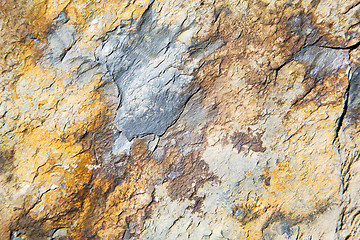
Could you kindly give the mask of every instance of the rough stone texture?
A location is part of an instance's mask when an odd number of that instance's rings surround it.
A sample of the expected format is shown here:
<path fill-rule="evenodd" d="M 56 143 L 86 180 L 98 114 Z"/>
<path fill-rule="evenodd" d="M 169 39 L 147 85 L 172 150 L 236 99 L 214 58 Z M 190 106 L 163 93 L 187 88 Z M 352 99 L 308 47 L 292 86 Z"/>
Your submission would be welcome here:
<path fill-rule="evenodd" d="M 360 151 L 359 147 L 360 81 L 360 4 L 354 0 L 273 1 L 269 0 L 163 0 L 95 1 L 90 0 L 32 1 L 6 0 L 0 4 L 0 239 L 307 239 L 360 239 Z"/>
<path fill-rule="evenodd" d="M 152 15 L 152 10 L 148 10 L 137 23 L 134 30 L 127 31 L 121 28 L 105 36 L 105 40 L 97 55 L 100 62 L 106 65 L 108 70 L 121 92 L 121 106 L 117 112 L 116 124 L 129 140 L 135 137 L 151 134 L 162 135 L 170 125 L 176 121 L 189 98 L 195 91 L 190 85 L 195 71 L 198 67 L 200 59 L 218 47 L 220 43 L 205 45 L 198 43 L 188 45 L 175 39 L 187 30 L 175 25 L 169 26 L 158 26 Z"/>

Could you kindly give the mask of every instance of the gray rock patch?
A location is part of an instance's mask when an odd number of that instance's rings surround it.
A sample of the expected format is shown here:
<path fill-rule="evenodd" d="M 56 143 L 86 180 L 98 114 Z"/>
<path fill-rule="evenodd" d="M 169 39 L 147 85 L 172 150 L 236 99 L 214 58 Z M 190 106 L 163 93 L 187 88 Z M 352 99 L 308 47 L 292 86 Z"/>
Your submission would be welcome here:
<path fill-rule="evenodd" d="M 217 48 L 223 43 L 217 42 L 213 44 L 210 43 L 197 49 L 195 44 L 189 46 L 175 39 L 185 30 L 180 26 L 158 26 L 151 12 L 147 11 L 139 22 L 134 27 L 120 27 L 106 36 L 102 46 L 97 49 L 95 55 L 98 61 L 106 65 L 121 93 L 121 103 L 115 120 L 118 127 L 129 141 L 135 137 L 151 134 L 161 135 L 177 120 L 189 98 L 196 92 L 197 88 L 191 85 L 195 69 L 199 67 L 199 60 Z"/>
<path fill-rule="evenodd" d="M 349 99 L 349 107 L 356 107 L 360 105 L 360 67 L 353 72 L 350 80 Z"/>
<path fill-rule="evenodd" d="M 350 80 L 349 79 L 348 99 L 347 106 L 345 104 L 345 107 L 347 107 L 347 110 L 345 117 L 346 118 L 351 122 L 349 123 L 354 123 L 359 121 L 360 107 L 360 68 L 357 68 L 352 74 Z"/>
<path fill-rule="evenodd" d="M 349 51 L 345 49 L 335 49 L 324 47 L 314 46 L 310 46 L 302 49 L 296 57 L 295 55 L 295 60 L 299 61 L 305 65 L 308 69 L 308 74 L 315 77 L 322 78 L 329 74 L 331 74 L 337 71 L 342 68 L 348 64 L 349 55 Z"/>
<path fill-rule="evenodd" d="M 128 154 L 130 153 L 131 145 L 132 147 L 132 142 L 127 139 L 124 135 L 125 134 L 120 133 L 118 137 L 116 137 L 115 141 L 112 147 L 112 153 L 115 155 L 119 155 L 124 153 Z"/>
<path fill-rule="evenodd" d="M 56 63 L 62 60 L 65 56 L 67 52 L 74 45 L 75 41 L 75 34 L 76 30 L 74 26 L 67 24 L 61 24 L 63 25 L 59 25 L 56 29 L 51 30 L 48 37 L 48 48 L 46 52 L 45 53 L 45 59 L 46 59 L 50 60 L 50 62 Z"/>

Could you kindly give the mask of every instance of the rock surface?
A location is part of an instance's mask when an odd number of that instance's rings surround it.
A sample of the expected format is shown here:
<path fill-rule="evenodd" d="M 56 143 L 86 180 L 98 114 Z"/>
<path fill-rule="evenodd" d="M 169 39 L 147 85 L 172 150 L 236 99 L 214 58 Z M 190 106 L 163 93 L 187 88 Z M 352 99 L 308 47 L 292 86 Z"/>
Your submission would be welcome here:
<path fill-rule="evenodd" d="M 360 26 L 359 22 L 360 4 L 354 0 L 317 0 L 307 1 L 237 0 L 152 0 L 108 1 L 99 0 L 23 1 L 7 0 L 0 3 L 0 221 L 0 239 L 291 239 L 360 239 L 360 137 L 359 133 L 360 95 Z"/>

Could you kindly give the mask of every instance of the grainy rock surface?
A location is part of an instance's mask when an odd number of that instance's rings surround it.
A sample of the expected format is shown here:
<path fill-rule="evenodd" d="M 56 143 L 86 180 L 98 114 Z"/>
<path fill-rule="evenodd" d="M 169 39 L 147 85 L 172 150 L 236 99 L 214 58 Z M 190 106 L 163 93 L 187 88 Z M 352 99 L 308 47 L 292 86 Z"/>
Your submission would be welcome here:
<path fill-rule="evenodd" d="M 354 0 L 273 1 L 269 0 L 150 0 L 110 1 L 98 0 L 24 1 L 8 0 L 0 3 L 0 239 L 217 239 L 341 239 L 360 240 L 360 119 L 360 4 Z"/>

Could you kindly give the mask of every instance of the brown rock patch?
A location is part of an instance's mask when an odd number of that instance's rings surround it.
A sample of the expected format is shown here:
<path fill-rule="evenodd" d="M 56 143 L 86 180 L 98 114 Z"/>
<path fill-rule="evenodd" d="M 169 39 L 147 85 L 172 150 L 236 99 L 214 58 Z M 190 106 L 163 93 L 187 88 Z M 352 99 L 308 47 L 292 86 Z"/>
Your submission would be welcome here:
<path fill-rule="evenodd" d="M 250 150 L 254 152 L 265 152 L 267 148 L 263 146 L 263 141 L 260 139 L 263 135 L 263 133 L 255 133 L 252 129 L 248 128 L 247 132 L 235 132 L 231 138 L 232 142 L 233 143 L 235 148 L 238 149 L 239 152 L 243 151 L 247 153 L 249 153 Z"/>

